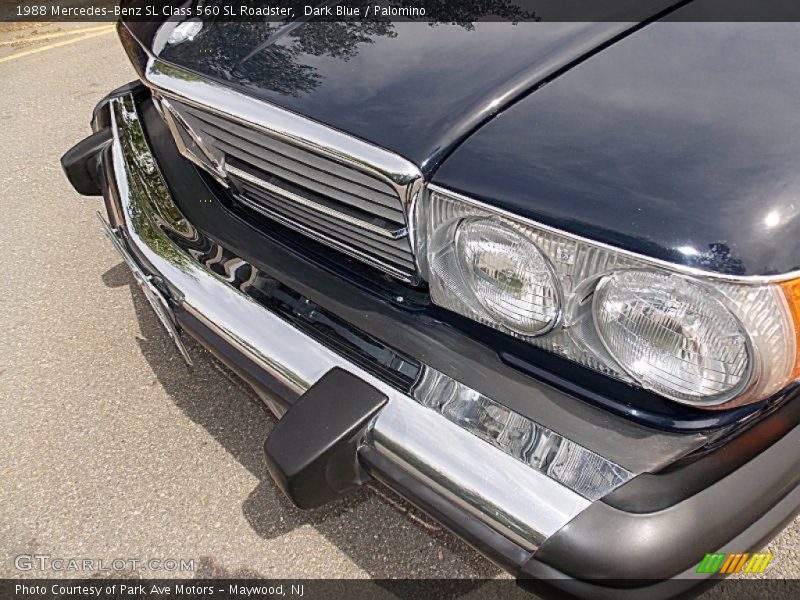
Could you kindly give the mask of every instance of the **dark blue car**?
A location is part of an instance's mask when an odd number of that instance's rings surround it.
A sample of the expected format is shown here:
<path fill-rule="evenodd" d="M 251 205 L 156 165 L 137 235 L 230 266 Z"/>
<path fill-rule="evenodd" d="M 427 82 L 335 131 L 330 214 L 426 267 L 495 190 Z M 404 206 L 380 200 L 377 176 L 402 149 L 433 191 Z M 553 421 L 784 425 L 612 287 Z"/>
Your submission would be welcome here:
<path fill-rule="evenodd" d="M 796 23 L 693 23 L 705 0 L 676 7 L 662 23 L 663 1 L 639 22 L 511 22 L 412 22 L 395 19 L 250 21 L 191 18 L 122 22 L 118 33 L 141 79 L 108 95 L 95 109 L 92 135 L 63 156 L 65 170 L 79 193 L 105 196 L 103 225 L 183 355 L 182 334 L 195 337 L 255 388 L 280 419 L 264 446 L 270 471 L 281 489 L 301 508 L 322 505 L 375 478 L 397 491 L 514 575 L 581 596 L 676 595 L 730 572 L 756 572 L 759 561 L 708 559 L 707 554 L 755 553 L 799 511 L 800 319 L 800 29 Z"/>

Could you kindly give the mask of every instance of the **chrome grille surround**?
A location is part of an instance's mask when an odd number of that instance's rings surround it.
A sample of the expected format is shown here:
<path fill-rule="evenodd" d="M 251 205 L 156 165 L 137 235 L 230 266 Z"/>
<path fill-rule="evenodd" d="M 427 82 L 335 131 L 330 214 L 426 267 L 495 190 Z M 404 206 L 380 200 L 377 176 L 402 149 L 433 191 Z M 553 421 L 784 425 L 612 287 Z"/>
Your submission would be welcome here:
<path fill-rule="evenodd" d="M 150 58 L 144 78 L 153 90 L 158 108 L 168 125 L 181 153 L 232 190 L 240 204 L 249 210 L 267 217 L 403 281 L 415 284 L 420 282 L 413 244 L 414 237 L 410 217 L 412 204 L 422 188 L 422 174 L 416 165 L 394 153 L 291 112 L 246 95 L 181 68 Z"/>

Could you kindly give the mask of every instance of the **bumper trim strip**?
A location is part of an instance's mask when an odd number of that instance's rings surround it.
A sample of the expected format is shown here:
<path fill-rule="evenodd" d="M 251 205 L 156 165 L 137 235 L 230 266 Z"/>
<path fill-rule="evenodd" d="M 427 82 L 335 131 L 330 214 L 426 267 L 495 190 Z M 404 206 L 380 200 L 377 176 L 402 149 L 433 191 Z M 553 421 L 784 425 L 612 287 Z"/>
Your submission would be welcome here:
<path fill-rule="evenodd" d="M 167 300 L 152 282 L 152 277 L 146 274 L 136 262 L 127 250 L 117 231 L 109 225 L 98 210 L 96 214 L 106 236 L 112 243 L 131 271 L 136 282 L 159 320 L 177 348 L 179 352 L 189 366 L 193 365 L 191 358 L 181 339 L 176 324 L 176 320 Z"/>

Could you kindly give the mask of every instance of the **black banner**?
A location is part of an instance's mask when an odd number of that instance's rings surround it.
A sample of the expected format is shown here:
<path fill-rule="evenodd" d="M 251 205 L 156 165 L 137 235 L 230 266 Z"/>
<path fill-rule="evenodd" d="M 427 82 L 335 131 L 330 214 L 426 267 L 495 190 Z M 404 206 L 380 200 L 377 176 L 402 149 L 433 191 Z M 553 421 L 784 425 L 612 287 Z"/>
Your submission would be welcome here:
<path fill-rule="evenodd" d="M 292 21 L 296 20 L 343 21 L 412 21 L 424 23 L 458 23 L 480 21 L 534 22 L 639 22 L 654 19 L 682 22 L 748 21 L 769 22 L 800 22 L 800 2 L 795 0 L 485 0 L 309 0 L 305 2 L 290 0 L 0 0 L 0 21 L 53 22 L 115 21 L 121 18 L 134 21 L 189 19 L 237 21 Z"/>
<path fill-rule="evenodd" d="M 673 580 L 668 582 L 622 581 L 575 582 L 562 580 L 543 581 L 487 580 L 455 580 L 445 579 L 423 580 L 336 580 L 314 579 L 297 580 L 207 579 L 174 580 L 132 579 L 99 579 L 32 579 L 0 580 L 0 597 L 4 600 L 175 599 L 180 600 L 216 599 L 231 600 L 287 598 L 309 600 L 326 599 L 379 600 L 383 598 L 399 598 L 405 600 L 448 600 L 464 597 L 470 600 L 499 598 L 529 600 L 537 595 L 560 597 L 566 594 L 576 594 L 581 597 L 593 597 L 603 588 L 612 595 L 616 582 L 629 596 L 637 587 L 654 585 L 667 595 L 681 597 L 696 580 Z M 717 586 L 699 597 L 709 600 L 767 598 L 778 600 L 796 598 L 800 593 L 800 580 L 752 579 L 717 580 Z M 640 590 L 641 597 L 646 598 L 657 590 Z"/>

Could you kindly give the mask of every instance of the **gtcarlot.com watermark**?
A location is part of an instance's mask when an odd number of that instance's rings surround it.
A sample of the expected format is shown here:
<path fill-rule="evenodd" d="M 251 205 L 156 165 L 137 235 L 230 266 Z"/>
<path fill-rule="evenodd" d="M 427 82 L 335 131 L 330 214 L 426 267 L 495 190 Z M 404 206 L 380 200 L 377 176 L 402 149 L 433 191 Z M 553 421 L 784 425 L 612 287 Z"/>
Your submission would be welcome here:
<path fill-rule="evenodd" d="M 167 572 L 195 572 L 195 566 L 194 559 L 174 558 L 144 558 L 132 557 L 107 559 L 82 557 L 56 557 L 46 554 L 22 554 L 14 557 L 14 565 L 17 570 L 22 571 L 51 572 L 100 572 L 115 573 L 136 571 Z"/>

